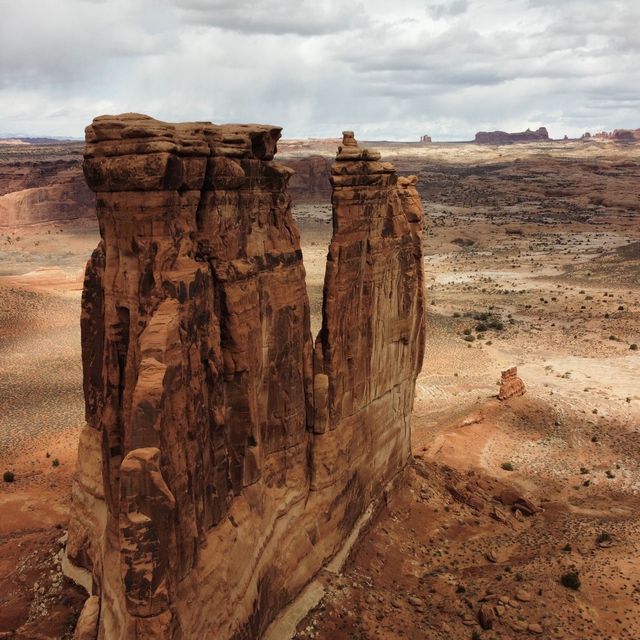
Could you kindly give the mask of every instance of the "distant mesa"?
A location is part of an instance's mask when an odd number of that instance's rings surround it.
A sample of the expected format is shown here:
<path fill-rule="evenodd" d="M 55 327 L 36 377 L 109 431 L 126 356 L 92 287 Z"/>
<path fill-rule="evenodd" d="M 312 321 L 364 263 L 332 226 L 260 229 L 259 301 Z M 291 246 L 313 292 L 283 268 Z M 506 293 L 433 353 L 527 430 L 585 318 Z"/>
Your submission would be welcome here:
<path fill-rule="evenodd" d="M 502 131 L 482 132 L 477 132 L 475 136 L 475 142 L 483 144 L 508 144 L 522 142 L 528 142 L 549 141 L 549 135 L 546 127 L 541 127 L 534 131 L 528 129 L 522 132 L 510 133 Z"/>
<path fill-rule="evenodd" d="M 432 140 L 431 136 L 425 134 L 420 137 L 420 142 L 423 143 L 431 143 L 432 141 Z"/>
<path fill-rule="evenodd" d="M 611 132 L 603 131 L 593 134 L 589 132 L 584 133 L 581 137 L 581 140 L 585 141 L 596 140 L 611 140 L 625 142 L 629 142 L 640 141 L 640 128 L 636 129 L 616 129 Z"/>

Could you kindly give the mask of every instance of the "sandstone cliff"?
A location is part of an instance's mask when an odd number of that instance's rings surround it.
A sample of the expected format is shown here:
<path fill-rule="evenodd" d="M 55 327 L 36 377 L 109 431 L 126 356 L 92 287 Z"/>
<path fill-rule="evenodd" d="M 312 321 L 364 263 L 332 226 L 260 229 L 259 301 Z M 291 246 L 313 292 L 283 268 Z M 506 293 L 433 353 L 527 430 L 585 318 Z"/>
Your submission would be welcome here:
<path fill-rule="evenodd" d="M 0 227 L 22 226 L 47 222 L 66 222 L 79 219 L 94 219 L 95 196 L 88 188 L 82 175 L 81 159 L 22 159 L 39 153 L 30 145 L 25 145 L 26 149 L 14 157 L 0 161 Z M 51 153 L 51 150 L 40 152 L 44 154 Z"/>
<path fill-rule="evenodd" d="M 528 129 L 522 132 L 510 133 L 502 131 L 482 132 L 476 132 L 475 139 L 475 143 L 492 144 L 507 144 L 519 142 L 549 141 L 549 136 L 546 127 L 541 127 L 534 131 Z"/>
<path fill-rule="evenodd" d="M 331 195 L 331 160 L 323 156 L 317 155 L 301 158 L 286 158 L 285 163 L 295 172 L 291 178 L 289 185 L 289 192 L 294 203 L 308 203 L 329 202 Z"/>
<path fill-rule="evenodd" d="M 414 178 L 397 178 L 393 168 L 346 135 L 332 170 L 334 233 L 328 255 L 322 329 L 313 347 L 299 235 L 292 217 L 288 187 L 292 170 L 273 161 L 280 128 L 258 125 L 167 124 L 136 114 L 98 118 L 87 128 L 84 173 L 95 193 L 102 240 L 87 265 L 81 323 L 87 424 L 81 436 L 67 551 L 66 570 L 99 597 L 100 613 L 83 618 L 97 621 L 100 637 L 112 639 L 183 638 L 259 638 L 269 623 L 342 546 L 356 522 L 408 462 L 414 386 L 423 351 L 422 214 Z"/>

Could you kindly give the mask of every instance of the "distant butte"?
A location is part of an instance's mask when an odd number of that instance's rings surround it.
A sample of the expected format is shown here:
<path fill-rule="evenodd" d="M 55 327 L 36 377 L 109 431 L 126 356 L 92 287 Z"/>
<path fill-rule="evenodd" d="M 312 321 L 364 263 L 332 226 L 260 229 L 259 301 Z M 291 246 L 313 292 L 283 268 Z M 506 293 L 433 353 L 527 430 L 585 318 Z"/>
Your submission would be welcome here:
<path fill-rule="evenodd" d="M 526 131 L 514 133 L 508 133 L 503 131 L 481 132 L 477 132 L 475 136 L 475 142 L 483 144 L 506 144 L 522 142 L 528 142 L 549 141 L 549 136 L 546 127 L 541 127 L 534 131 L 527 129 Z"/>

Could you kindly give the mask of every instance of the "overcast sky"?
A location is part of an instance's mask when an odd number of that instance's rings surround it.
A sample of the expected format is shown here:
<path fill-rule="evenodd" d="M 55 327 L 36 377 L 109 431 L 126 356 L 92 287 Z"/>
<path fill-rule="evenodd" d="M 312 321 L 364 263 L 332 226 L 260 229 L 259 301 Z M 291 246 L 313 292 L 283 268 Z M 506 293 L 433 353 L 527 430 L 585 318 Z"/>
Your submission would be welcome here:
<path fill-rule="evenodd" d="M 210 120 L 214 122 L 262 122 L 284 126 L 284 137 L 336 137 L 344 129 L 354 129 L 361 139 L 414 140 L 426 132 L 437 140 L 470 139 L 477 130 L 518 130 L 546 125 L 553 137 L 619 127 L 640 127 L 640 0 L 300 0 L 0 0 L 0 135 L 14 134 L 83 136 L 83 128 L 97 114 L 139 111 L 164 120 Z"/>

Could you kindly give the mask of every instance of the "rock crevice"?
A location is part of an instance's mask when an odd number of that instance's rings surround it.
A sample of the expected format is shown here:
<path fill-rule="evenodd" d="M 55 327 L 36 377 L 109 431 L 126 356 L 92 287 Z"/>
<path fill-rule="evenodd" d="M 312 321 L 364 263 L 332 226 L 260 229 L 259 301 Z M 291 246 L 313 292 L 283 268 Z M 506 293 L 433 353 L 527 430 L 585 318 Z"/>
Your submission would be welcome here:
<path fill-rule="evenodd" d="M 413 178 L 399 178 L 377 152 L 361 149 L 348 131 L 332 168 L 334 230 L 327 261 L 322 328 L 314 347 L 299 234 L 292 215 L 288 184 L 293 171 L 273 160 L 281 129 L 264 125 L 167 124 L 139 114 L 99 117 L 87 128 L 84 170 L 88 186 L 97 194 L 97 212 L 102 240 L 87 265 L 81 317 L 86 421 L 79 453 L 67 550 L 68 562 L 90 573 L 100 604 L 100 638 L 255 638 L 339 549 L 357 520 L 407 462 L 410 452 L 410 421 L 415 381 L 423 356 L 422 213 Z"/>

